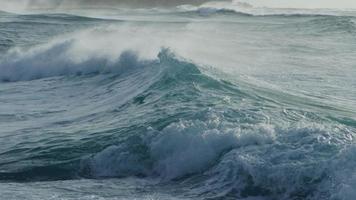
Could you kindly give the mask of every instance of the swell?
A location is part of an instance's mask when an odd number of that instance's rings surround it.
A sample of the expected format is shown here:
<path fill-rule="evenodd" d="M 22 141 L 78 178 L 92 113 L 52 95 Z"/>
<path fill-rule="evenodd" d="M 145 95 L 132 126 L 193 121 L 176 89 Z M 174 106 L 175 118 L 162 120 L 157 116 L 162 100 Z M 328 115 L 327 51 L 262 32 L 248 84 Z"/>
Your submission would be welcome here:
<path fill-rule="evenodd" d="M 355 11 L 348 11 L 328 9 L 308 9 L 286 8 L 277 8 L 259 7 L 255 7 L 251 5 L 242 3 L 235 4 L 233 3 L 216 2 L 204 4 L 200 6 L 185 6 L 185 5 L 177 7 L 178 11 L 184 13 L 199 14 L 204 16 L 215 15 L 213 14 L 228 15 L 246 16 L 255 17 L 288 17 L 292 18 L 301 17 L 324 17 L 328 16 L 349 17 L 355 17 Z"/>
<path fill-rule="evenodd" d="M 219 8 L 206 6 L 208 7 L 181 8 L 183 11 L 177 13 L 178 15 L 185 14 L 183 15 L 206 17 L 211 18 L 219 16 L 235 17 L 239 17 L 254 18 L 258 20 L 267 21 L 273 21 L 277 20 L 287 19 L 295 21 L 298 26 L 302 26 L 304 30 L 308 31 L 310 30 L 316 32 L 323 33 L 328 32 L 341 33 L 354 33 L 356 29 L 355 21 L 356 21 L 355 13 L 351 12 L 350 13 L 346 12 L 336 11 L 333 12 L 329 11 L 308 10 L 288 9 L 272 9 L 264 8 L 268 10 L 253 8 L 245 9 L 223 8 Z M 296 24 L 290 23 L 294 26 Z"/>
<path fill-rule="evenodd" d="M 42 78 L 63 75 L 53 80 L 62 79 L 67 83 L 75 86 L 74 82 L 94 81 L 94 85 L 100 84 L 83 95 L 87 100 L 90 107 L 102 109 L 91 112 L 84 112 L 77 116 L 71 116 L 62 121 L 55 120 L 49 127 L 58 132 L 58 127 L 70 127 L 75 129 L 76 124 L 92 123 L 98 121 L 96 129 L 91 129 L 89 133 L 81 132 L 77 135 L 85 137 L 78 141 L 69 139 L 60 133 L 58 137 L 54 136 L 50 133 L 37 136 L 41 138 L 39 142 L 35 137 L 29 140 L 0 153 L 4 159 L 0 165 L 1 171 L 0 176 L 1 180 L 15 180 L 20 181 L 73 179 L 83 174 L 79 165 L 82 157 L 111 145 L 113 141 L 117 143 L 124 141 L 123 145 L 129 144 L 127 140 L 131 140 L 139 134 L 146 134 L 147 125 L 161 129 L 182 117 L 190 117 L 195 118 L 194 105 L 204 102 L 204 98 L 191 104 L 194 98 L 200 96 L 197 86 L 214 89 L 239 92 L 230 85 L 211 78 L 201 73 L 197 66 L 190 63 L 178 60 L 169 50 L 163 49 L 158 56 L 158 60 L 146 61 L 138 61 L 135 53 L 127 51 L 121 54 L 120 59 L 111 66 L 110 70 L 98 68 L 82 68 L 81 75 L 77 71 L 65 71 L 65 73 L 46 74 L 42 71 L 38 71 L 29 79 L 16 79 L 20 80 L 32 80 L 36 78 Z M 32 121 L 45 116 L 60 115 L 64 112 L 70 114 L 68 110 L 27 116 L 23 114 L 21 118 Z M 181 103 L 181 107 L 173 108 L 169 114 L 160 109 L 168 105 Z M 108 127 L 103 119 L 110 119 L 117 122 Z M 8 114 L 5 118 L 12 122 L 16 122 L 17 118 L 13 115 L 13 121 Z M 132 115 L 136 109 L 141 109 L 141 115 Z M 32 160 L 33 165 L 27 164 L 27 160 Z M 98 140 L 102 141 L 100 145 L 94 142 Z M 78 69 L 78 64 L 70 66 Z M 116 95 L 115 90 L 121 92 Z M 78 151 L 76 154 L 68 152 Z M 77 97 L 74 101 L 80 101 Z M 62 154 L 66 151 L 70 154 Z M 41 79 L 37 82 L 41 84 Z M 34 131 L 25 129 L 24 131 Z"/>
<path fill-rule="evenodd" d="M 1 62 L 1 80 L 9 83 L 0 83 L 6 87 L 0 93 L 9 97 L 6 101 L 25 99 L 21 113 L 17 113 L 10 107 L 5 109 L 11 114 L 0 116 L 6 123 L 0 146 L 0 181 L 30 181 L 67 180 L 84 178 L 95 179 L 136 177 L 152 179 L 163 185 L 176 184 L 190 192 L 192 196 L 214 199 L 261 197 L 269 199 L 350 199 L 354 198 L 355 170 L 355 124 L 353 119 L 326 119 L 324 113 L 318 110 L 322 105 L 277 91 L 253 87 L 253 83 L 229 82 L 221 76 L 212 76 L 202 67 L 178 57 L 165 48 L 153 59 L 142 58 L 134 51 L 119 51 L 115 58 L 99 55 L 100 47 L 95 53 L 83 55 L 74 51 L 77 42 L 69 39 L 26 51 L 10 51 Z M 335 108 L 327 107 L 328 112 L 335 116 Z M 311 27 L 318 26 L 319 21 L 311 21 Z M 12 145 L 8 143 L 12 137 L 16 142 Z"/>
<path fill-rule="evenodd" d="M 48 19 L 58 19 L 72 21 L 78 21 L 95 20 L 99 20 L 99 19 L 88 17 L 83 16 L 75 15 L 64 13 L 50 13 L 46 14 L 45 13 L 41 14 L 37 14 L 23 15 L 20 16 L 31 18 Z"/>
<path fill-rule="evenodd" d="M 273 13 L 265 13 L 261 12 L 261 13 L 256 12 L 256 13 L 245 11 L 237 11 L 233 9 L 223 8 L 219 9 L 215 8 L 203 7 L 204 8 L 199 8 L 193 11 L 187 11 L 182 13 L 189 14 L 197 14 L 201 16 L 205 16 L 224 15 L 236 16 L 249 17 L 286 17 L 290 18 L 309 17 L 326 17 L 337 16 L 339 15 L 327 14 L 322 14 L 314 13 L 316 14 L 310 13 L 297 12 L 283 12 L 277 13 L 279 12 Z M 347 17 L 353 17 L 351 16 L 344 16 Z"/>
<path fill-rule="evenodd" d="M 106 167 L 113 167 L 112 172 L 88 163 L 95 162 L 91 155 L 110 146 L 118 153 L 131 151 L 133 158 L 127 158 L 134 161 L 145 156 L 144 150 L 149 148 L 148 140 L 157 140 L 162 135 L 169 134 L 170 130 L 177 129 L 177 136 L 181 135 L 181 144 L 172 144 L 176 149 L 171 149 L 178 154 L 189 140 L 194 139 L 202 149 L 216 146 L 216 150 L 210 148 L 211 154 L 200 163 L 195 164 L 195 170 L 185 169 L 193 173 L 198 169 L 203 169 L 223 152 L 233 147 L 229 140 L 235 137 L 232 133 L 220 138 L 220 134 L 212 129 L 211 140 L 211 144 L 204 144 L 205 136 L 201 135 L 213 125 L 205 124 L 216 111 L 209 111 L 209 107 L 219 107 L 221 103 L 228 103 L 231 96 L 237 101 L 250 96 L 231 83 L 214 78 L 203 73 L 196 65 L 179 59 L 167 49 L 163 49 L 158 55 L 156 60 L 140 61 L 135 53 L 128 51 L 122 53 L 118 60 L 109 65 L 91 60 L 87 62 L 77 64 L 73 63 L 57 64 L 51 60 L 60 71 L 47 71 L 48 63 L 42 68 L 26 59 L 23 67 L 30 67 L 26 77 L 19 75 L 20 69 L 14 70 L 12 81 L 33 80 L 28 83 L 39 84 L 59 80 L 63 80 L 75 93 L 79 92 L 75 85 L 93 81 L 94 88 L 82 94 L 83 98 L 91 111 L 73 115 L 68 111 L 60 110 L 56 112 L 31 115 L 21 115 L 23 119 L 32 121 L 48 115 L 48 118 L 65 113 L 70 116 L 63 120 L 57 119 L 49 124 L 49 129 L 58 132 L 58 136 L 48 133 L 41 134 L 41 128 L 38 136 L 40 140 L 33 136 L 30 140 L 10 148 L 0 153 L 3 159 L 0 165 L 1 171 L 0 176 L 1 180 L 16 181 L 52 180 L 72 179 L 82 177 L 95 178 L 127 176 L 131 175 L 144 176 L 159 174 L 159 170 L 154 171 L 148 167 L 138 171 L 130 172 L 132 165 L 125 169 L 115 168 L 115 156 L 108 158 Z M 248 123 L 256 123 L 265 121 L 264 116 L 255 115 L 245 107 L 246 113 L 232 110 L 226 115 L 241 116 L 241 122 Z M 74 133 L 81 139 L 73 140 L 59 131 L 67 128 L 76 129 L 75 127 L 96 122 L 96 128 Z M 5 118 L 10 122 L 17 122 L 17 116 L 6 115 Z M 182 171 L 168 176 L 173 178 L 182 176 L 188 172 Z M 58 88 L 36 91 L 40 94 L 54 89 L 61 93 Z M 189 135 L 195 128 L 198 132 L 196 136 Z M 37 129 L 25 129 L 20 131 L 26 133 Z M 75 103 L 82 101 L 78 96 L 74 98 Z M 35 56 L 30 58 L 31 61 L 41 59 Z M 182 128 L 179 120 L 186 120 Z M 74 70 L 65 70 L 68 64 Z M 105 120 L 114 121 L 108 126 Z M 53 57 L 45 53 L 44 58 Z M 58 55 L 58 50 L 50 54 Z M 28 164 L 26 160 L 31 160 L 32 164 Z M 218 144 L 227 143 L 225 147 Z M 148 164 L 155 161 L 147 160 Z M 139 109 L 141 114 L 135 114 Z M 170 135 L 167 140 L 176 135 Z M 193 156 L 199 156 L 197 151 Z M 116 150 L 115 145 L 122 151 Z M 67 98 L 68 103 L 73 102 Z M 15 66 L 21 66 L 16 62 Z M 147 159 L 153 156 L 148 155 Z M 46 79 L 35 81 L 42 78 Z"/>
<path fill-rule="evenodd" d="M 167 49 L 162 49 L 155 60 L 140 60 L 136 54 L 129 51 L 123 52 L 115 62 L 88 62 L 80 63 L 70 62 L 62 65 L 63 59 L 52 62 L 61 69 L 59 74 L 45 71 L 41 68 L 32 67 L 33 75 L 26 77 L 16 75 L 13 81 L 25 80 L 42 88 L 43 84 L 55 86 L 38 90 L 37 95 L 50 96 L 46 93 L 55 90 L 60 94 L 73 93 L 74 99 L 62 96 L 71 107 L 55 112 L 28 116 L 29 121 L 46 117 L 46 124 L 38 129 L 28 129 L 13 132 L 19 135 L 32 133 L 30 137 L 19 139 L 21 142 L 0 152 L 0 181 L 36 181 L 65 180 L 85 178 L 94 179 L 136 177 L 152 179 L 161 184 L 179 184 L 181 188 L 188 187 L 191 195 L 206 198 L 236 198 L 259 197 L 281 199 L 301 199 L 339 198 L 352 196 L 355 190 L 349 189 L 355 181 L 353 168 L 355 151 L 354 142 L 355 130 L 336 121 L 328 121 L 314 111 L 291 109 L 280 115 L 278 106 L 270 101 L 247 91 L 246 85 L 237 85 L 204 73 L 201 68 L 192 63 L 180 59 Z M 78 101 L 87 106 L 78 112 Z M 27 82 L 16 82 L 7 84 L 19 84 L 25 87 Z M 30 57 L 23 56 L 31 60 L 39 60 L 38 56 Z M 67 70 L 66 65 L 71 65 L 76 70 Z M 269 122 L 279 120 L 285 123 L 277 124 Z M 58 55 L 58 51 L 51 49 L 53 55 Z M 88 63 L 97 64 L 88 68 Z M 340 168 L 339 163 L 346 167 Z M 63 82 L 61 87 L 57 82 Z"/>
<path fill-rule="evenodd" d="M 1 10 L 0 11 L 0 15 L 14 15 L 14 13 L 9 12 Z"/>
<path fill-rule="evenodd" d="M 49 13 L 44 12 L 29 14 L 13 13 L 0 10 L 0 15 L 4 17 L 15 17 L 19 19 L 34 20 L 39 20 L 43 21 L 54 20 L 72 22 L 97 21 L 102 21 L 105 19 L 91 17 L 79 15 L 71 14 L 63 12 L 63 13 L 58 12 L 54 13 L 48 12 Z"/>
<path fill-rule="evenodd" d="M 351 17 L 322 17 L 324 18 L 319 18 L 313 19 L 306 23 L 304 25 L 308 27 L 309 26 L 313 28 L 318 31 L 322 32 L 347 33 L 353 34 L 356 30 L 355 18 Z"/>

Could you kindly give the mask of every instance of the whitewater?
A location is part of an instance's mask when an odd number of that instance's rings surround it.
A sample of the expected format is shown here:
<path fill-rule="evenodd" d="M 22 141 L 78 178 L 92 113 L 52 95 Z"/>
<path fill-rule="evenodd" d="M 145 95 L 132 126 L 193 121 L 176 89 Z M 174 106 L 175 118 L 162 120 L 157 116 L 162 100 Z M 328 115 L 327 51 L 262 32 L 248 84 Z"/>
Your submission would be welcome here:
<path fill-rule="evenodd" d="M 105 200 L 128 199 L 173 199 L 312 200 L 355 200 L 356 194 L 356 11 L 349 9 L 301 9 L 260 7 L 236 1 L 232 3 L 211 2 L 200 5 L 182 5 L 170 8 L 150 8 L 130 9 L 116 8 L 54 9 L 35 9 L 25 12 L 0 11 L 0 199 L 13 200 L 61 199 L 65 200 L 90 199 Z"/>

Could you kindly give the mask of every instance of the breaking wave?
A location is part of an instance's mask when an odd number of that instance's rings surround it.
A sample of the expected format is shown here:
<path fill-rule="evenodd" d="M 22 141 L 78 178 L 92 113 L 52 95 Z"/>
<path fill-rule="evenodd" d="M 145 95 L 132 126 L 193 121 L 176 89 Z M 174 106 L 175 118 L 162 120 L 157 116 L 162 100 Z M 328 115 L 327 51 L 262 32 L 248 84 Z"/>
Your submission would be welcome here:
<path fill-rule="evenodd" d="M 103 73 L 119 73 L 129 69 L 151 64 L 155 61 L 140 61 L 135 52 L 125 51 L 114 60 L 110 60 L 106 58 L 95 57 L 82 60 L 77 60 L 68 54 L 73 45 L 73 41 L 65 41 L 43 49 L 37 49 L 29 53 L 22 54 L 16 53 L 10 53 L 3 61 L 0 66 L 2 72 L 0 76 L 0 80 L 7 82 L 38 79 L 47 77 L 69 75 L 83 75 Z"/>
<path fill-rule="evenodd" d="M 225 1 L 221 2 L 210 2 L 197 6 L 186 5 L 178 6 L 178 10 L 185 12 L 194 12 L 199 14 L 203 16 L 207 16 L 215 14 L 233 14 L 245 16 L 250 16 L 279 17 L 277 16 L 286 17 L 307 17 L 330 16 L 347 16 L 354 17 L 356 16 L 355 11 L 349 10 L 343 10 L 321 9 L 312 9 L 290 8 L 278 8 L 260 7 L 256 7 L 250 4 L 243 2 L 236 1 L 228 2 Z"/>
<path fill-rule="evenodd" d="M 251 197 L 292 199 L 351 198 L 354 194 L 355 172 L 352 159 L 356 152 L 353 144 L 354 132 L 342 126 L 314 124 L 307 122 L 287 128 L 269 124 L 262 113 L 249 111 L 247 107 L 234 110 L 230 105 L 223 109 L 213 106 L 213 97 L 228 102 L 225 95 L 235 93 L 233 98 L 242 99 L 251 98 L 235 85 L 208 76 L 200 71 L 198 66 L 178 59 L 167 48 L 161 51 L 156 60 L 140 60 L 133 52 L 124 52 L 114 61 L 92 59 L 77 63 L 62 54 L 71 46 L 71 41 L 25 56 L 16 56 L 22 61 L 14 61 L 2 66 L 21 67 L 14 71 L 6 73 L 9 81 L 27 80 L 62 75 L 95 74 L 114 74 L 107 86 L 121 88 L 126 86 L 125 80 L 129 81 L 134 94 L 129 96 L 113 110 L 105 110 L 109 118 L 117 118 L 117 127 L 123 119 L 118 116 L 141 107 L 145 126 L 140 127 L 140 120 L 128 119 L 138 122 L 127 128 L 113 128 L 110 135 L 104 136 L 99 128 L 90 138 L 84 138 L 71 146 L 64 143 L 57 147 L 52 139 L 37 152 L 26 148 L 22 143 L 24 150 L 4 153 L 25 156 L 30 155 L 34 165 L 16 164 L 16 168 L 11 167 L 11 162 L 4 166 L 0 176 L 1 180 L 50 180 L 75 179 L 81 177 L 99 179 L 107 178 L 142 177 L 156 180 L 160 183 L 179 182 L 192 182 L 191 194 L 206 198 Z M 173 119 L 166 114 L 162 116 L 159 110 L 160 104 L 168 104 L 173 101 L 182 105 L 173 109 Z M 96 113 L 90 121 L 103 119 L 104 115 Z M 146 86 L 132 85 L 138 77 Z M 200 110 L 205 100 L 212 108 Z M 79 151 L 77 154 L 63 156 L 63 152 Z M 28 63 L 33 63 L 27 72 L 22 70 Z M 55 159 L 50 166 L 45 159 Z M 213 92 L 220 97 L 214 97 L 209 94 Z M 91 77 L 78 77 L 85 80 Z M 57 68 L 45 68 L 49 66 L 56 66 Z M 50 64 L 46 58 L 52 58 Z M 192 102 L 198 96 L 200 100 Z M 106 84 L 99 86 L 106 88 Z"/>
<path fill-rule="evenodd" d="M 354 17 L 325 15 L 320 13 L 309 14 L 303 11 L 269 10 L 241 4 L 230 7 L 211 3 L 198 7 L 180 6 L 177 11 L 200 16 L 191 21 L 184 21 L 179 14 L 175 23 L 158 21 L 151 24 L 147 21 L 119 21 L 115 26 L 91 24 L 92 19 L 60 14 L 52 15 L 22 15 L 13 22 L 0 23 L 2 36 L 0 43 L 4 48 L 0 61 L 0 109 L 0 120 L 3 133 L 0 137 L 0 181 L 4 183 L 54 181 L 97 180 L 138 178 L 163 189 L 168 185 L 175 192 L 171 195 L 204 199 L 311 199 L 340 199 L 353 200 L 356 194 L 355 146 L 356 124 L 353 111 L 306 95 L 285 89 L 281 85 L 287 84 L 303 86 L 309 77 L 321 72 L 329 54 L 320 51 L 327 43 L 317 46 L 304 46 L 324 34 L 326 40 L 334 45 L 339 33 L 347 39 L 355 32 Z M 31 38 L 26 20 L 37 22 L 49 20 L 60 24 L 73 22 L 74 32 L 57 39 L 47 41 L 40 37 L 41 42 L 17 45 L 18 39 L 7 32 L 9 24 L 26 33 L 23 38 Z M 277 71 L 290 70 L 286 63 L 292 66 L 291 73 L 279 78 L 279 87 L 259 83 L 258 79 L 236 73 L 234 78 L 219 69 L 218 63 L 224 64 L 232 60 L 236 70 L 256 63 L 260 73 L 273 80 L 277 77 L 267 75 L 274 65 L 280 65 Z M 217 24 L 218 20 L 209 21 L 209 17 L 216 14 L 242 16 L 244 23 L 236 23 L 236 28 L 225 32 L 234 22 Z M 95 27 L 80 32 L 76 29 L 84 20 Z M 309 66 L 299 69 L 303 63 L 309 64 L 310 60 L 323 67 L 313 69 Z M 279 19 L 270 22 L 271 26 L 265 25 L 267 18 L 250 17 L 267 15 Z M 211 67 L 189 58 L 190 55 L 198 60 L 216 61 Z M 280 23 L 283 15 L 293 17 L 294 22 Z M 45 27 L 50 34 L 53 28 L 47 23 L 30 25 Z M 270 51 L 281 56 L 270 60 Z M 326 81 L 333 80 L 327 68 Z M 258 45 L 250 44 L 258 38 L 269 40 L 259 40 Z M 254 26 L 245 21 L 245 17 L 249 18 Z M 324 83 L 323 77 L 314 84 Z M 300 73 L 311 69 L 311 74 Z M 294 31 L 303 26 L 303 32 Z M 213 35 L 216 42 L 208 41 Z M 259 60 L 258 54 L 267 56 Z M 348 53 L 343 56 L 348 63 Z M 199 54 L 194 47 L 206 54 Z M 277 62 L 285 58 L 284 63 Z M 234 47 L 229 46 L 232 40 Z"/>

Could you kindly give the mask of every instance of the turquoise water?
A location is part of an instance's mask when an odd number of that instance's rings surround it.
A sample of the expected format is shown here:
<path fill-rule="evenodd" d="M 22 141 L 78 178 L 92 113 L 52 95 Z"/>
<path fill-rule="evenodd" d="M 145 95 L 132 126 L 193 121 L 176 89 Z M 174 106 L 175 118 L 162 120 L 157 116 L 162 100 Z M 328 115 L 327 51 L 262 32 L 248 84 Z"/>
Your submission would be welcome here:
<path fill-rule="evenodd" d="M 0 12 L 0 199 L 271 199 L 353 199 L 356 195 L 356 142 L 356 61 L 355 52 L 356 14 L 352 11 L 322 10 L 244 9 L 180 7 L 172 10 L 104 10 L 93 13 L 89 10 L 20 14 Z"/>

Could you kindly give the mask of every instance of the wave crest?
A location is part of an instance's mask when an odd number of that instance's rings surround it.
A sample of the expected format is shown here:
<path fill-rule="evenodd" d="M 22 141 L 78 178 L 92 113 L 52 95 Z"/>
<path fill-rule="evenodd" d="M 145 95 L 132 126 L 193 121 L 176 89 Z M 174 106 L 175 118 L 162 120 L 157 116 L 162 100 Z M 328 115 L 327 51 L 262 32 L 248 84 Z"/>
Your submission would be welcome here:
<path fill-rule="evenodd" d="M 203 16 L 215 14 L 234 14 L 248 16 L 280 16 L 289 17 L 310 16 L 308 17 L 317 16 L 355 16 L 355 12 L 351 11 L 336 10 L 328 9 L 313 9 L 291 8 L 283 8 L 261 7 L 257 7 L 246 2 L 234 1 L 234 0 L 229 2 L 225 1 L 220 2 L 216 1 L 209 2 L 205 3 L 200 6 L 189 6 L 187 5 L 179 6 L 178 9 L 184 12 L 195 12 Z"/>
<path fill-rule="evenodd" d="M 352 166 L 351 157 L 355 155 L 355 149 L 346 139 L 349 133 L 341 131 L 334 134 L 335 129 L 331 129 L 317 125 L 297 128 L 285 129 L 268 125 L 238 126 L 233 127 L 220 121 L 219 117 L 211 115 L 208 121 L 181 121 L 170 125 L 160 131 L 150 128 L 143 137 L 132 137 L 126 143 L 112 146 L 82 161 L 81 175 L 97 178 L 139 176 L 157 178 L 161 181 L 176 181 L 183 180 L 192 184 L 189 189 L 193 194 L 208 198 L 222 198 L 230 196 L 242 198 L 262 196 L 266 198 L 289 199 L 301 198 L 306 199 L 316 199 L 332 197 L 350 199 L 355 192 L 351 185 L 355 182 L 355 171 Z M 335 140 L 334 135 L 339 134 L 339 141 Z M 346 147 L 340 149 L 340 142 Z M 342 168 L 339 163 L 344 163 Z"/>
<path fill-rule="evenodd" d="M 257 128 L 252 131 L 245 131 L 238 128 L 227 128 L 223 130 L 219 129 L 220 123 L 218 117 L 207 122 L 199 121 L 183 121 L 169 125 L 160 132 L 149 127 L 148 133 L 143 137 L 133 137 L 127 142 L 121 145 L 110 146 L 101 152 L 89 158 L 84 159 L 82 165 L 82 171 L 85 175 L 97 178 L 108 177 L 149 176 L 157 176 L 164 180 L 170 180 L 184 177 L 191 174 L 201 173 L 218 162 L 219 158 L 223 153 L 235 148 L 252 145 L 260 145 L 273 142 L 274 138 L 274 131 L 267 127 L 262 127 Z"/>
<path fill-rule="evenodd" d="M 128 70 L 149 65 L 158 61 L 150 60 L 140 59 L 136 52 L 129 50 L 121 52 L 118 57 L 113 59 L 105 57 L 95 56 L 89 56 L 85 58 L 81 58 L 77 59 L 75 54 L 72 51 L 75 41 L 69 40 L 46 47 L 37 48 L 28 52 L 23 53 L 21 52 L 14 52 L 10 53 L 4 58 L 0 64 L 0 69 L 2 72 L 0 75 L 0 80 L 4 82 L 24 81 L 56 76 L 71 75 L 83 75 L 103 73 L 122 73 Z"/>

